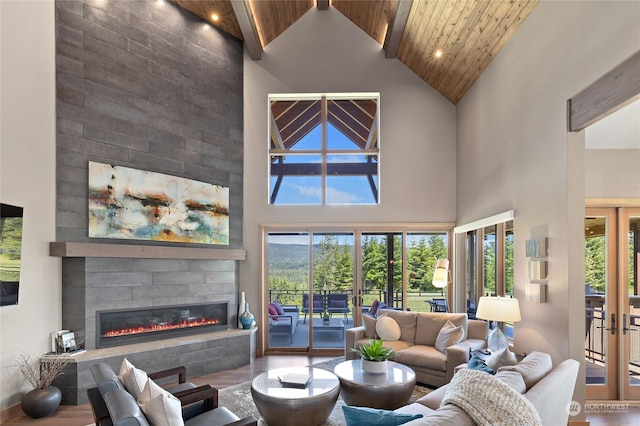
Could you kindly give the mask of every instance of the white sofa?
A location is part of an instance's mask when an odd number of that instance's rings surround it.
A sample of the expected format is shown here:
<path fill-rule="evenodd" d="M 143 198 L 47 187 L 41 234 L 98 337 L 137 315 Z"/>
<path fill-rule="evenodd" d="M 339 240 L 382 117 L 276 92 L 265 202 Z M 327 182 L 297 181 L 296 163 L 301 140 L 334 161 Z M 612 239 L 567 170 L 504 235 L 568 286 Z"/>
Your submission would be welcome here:
<path fill-rule="evenodd" d="M 572 398 L 579 368 L 579 363 L 573 359 L 566 360 L 553 369 L 549 355 L 541 352 L 532 352 L 516 365 L 499 368 L 495 378 L 507 384 L 513 389 L 517 389 L 533 406 L 539 415 L 542 426 L 566 425 L 568 420 L 568 407 Z M 444 385 L 413 403 L 395 410 L 395 412 L 407 414 L 423 414 L 424 417 L 405 423 L 406 426 L 431 425 L 470 426 L 476 424 L 466 411 L 453 404 L 441 404 L 448 394 L 450 385 Z M 513 379 L 513 373 L 522 376 L 522 383 L 518 386 Z M 497 395 L 496 401 L 500 401 L 503 395 Z"/>
<path fill-rule="evenodd" d="M 384 309 L 377 312 L 378 317 L 385 316 L 393 318 L 399 326 L 401 332 L 400 339 L 393 341 L 385 340 L 383 346 L 395 350 L 395 361 L 411 367 L 415 371 L 417 382 L 436 387 L 441 386 L 449 382 L 453 376 L 455 367 L 468 362 L 470 350 L 485 348 L 488 332 L 488 324 L 483 321 L 468 319 L 465 313 L 419 312 Z M 359 347 L 378 335 L 369 327 L 361 326 L 345 330 L 345 359 L 355 359 L 358 355 L 349 349 Z M 444 353 L 436 349 L 435 345 L 438 334 L 445 323 L 450 320 L 455 326 L 463 326 L 464 336 L 462 341 L 447 348 Z M 363 314 L 363 319 L 367 321 L 376 321 L 370 318 Z"/>

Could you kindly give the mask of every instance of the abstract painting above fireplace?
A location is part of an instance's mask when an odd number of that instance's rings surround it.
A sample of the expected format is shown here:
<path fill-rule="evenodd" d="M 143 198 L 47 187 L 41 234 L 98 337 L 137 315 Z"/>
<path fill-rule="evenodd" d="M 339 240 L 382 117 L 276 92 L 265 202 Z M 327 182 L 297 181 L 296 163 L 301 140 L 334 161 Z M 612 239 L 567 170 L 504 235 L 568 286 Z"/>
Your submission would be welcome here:
<path fill-rule="evenodd" d="M 228 318 L 228 302 L 214 302 L 209 303 L 127 309 L 96 311 L 96 348 L 110 347 L 163 339 L 187 335 L 191 335 L 229 329 Z"/>
<path fill-rule="evenodd" d="M 93 162 L 89 162 L 89 238 L 114 238 L 229 245 L 229 188 L 207 183 L 164 174 Z"/>

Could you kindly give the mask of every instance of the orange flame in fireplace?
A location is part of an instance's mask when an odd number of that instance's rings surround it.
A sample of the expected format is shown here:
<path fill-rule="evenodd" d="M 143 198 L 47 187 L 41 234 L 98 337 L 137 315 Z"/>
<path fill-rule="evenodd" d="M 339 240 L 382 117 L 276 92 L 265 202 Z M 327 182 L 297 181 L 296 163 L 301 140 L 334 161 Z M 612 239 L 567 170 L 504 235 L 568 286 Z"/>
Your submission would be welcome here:
<path fill-rule="evenodd" d="M 184 320 L 178 323 L 174 323 L 158 325 L 154 324 L 146 326 L 140 326 L 115 330 L 109 330 L 104 333 L 104 337 L 114 337 L 153 332 L 187 328 L 211 325 L 216 325 L 220 323 L 220 320 L 214 319 L 206 319 L 202 318 L 202 319 L 191 321 Z"/>

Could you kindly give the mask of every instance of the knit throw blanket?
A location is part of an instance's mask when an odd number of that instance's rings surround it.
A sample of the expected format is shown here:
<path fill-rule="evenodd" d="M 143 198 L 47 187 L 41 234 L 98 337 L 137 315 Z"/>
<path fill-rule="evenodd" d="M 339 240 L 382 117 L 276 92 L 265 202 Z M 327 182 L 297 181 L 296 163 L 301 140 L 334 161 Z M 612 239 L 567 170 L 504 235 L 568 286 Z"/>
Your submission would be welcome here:
<path fill-rule="evenodd" d="M 456 373 L 449 384 L 441 405 L 454 404 L 466 412 L 478 426 L 514 426 L 518 425 L 527 426 L 542 426 L 541 420 L 533 404 L 520 394 L 510 387 L 486 372 L 476 370 L 464 369 Z"/>

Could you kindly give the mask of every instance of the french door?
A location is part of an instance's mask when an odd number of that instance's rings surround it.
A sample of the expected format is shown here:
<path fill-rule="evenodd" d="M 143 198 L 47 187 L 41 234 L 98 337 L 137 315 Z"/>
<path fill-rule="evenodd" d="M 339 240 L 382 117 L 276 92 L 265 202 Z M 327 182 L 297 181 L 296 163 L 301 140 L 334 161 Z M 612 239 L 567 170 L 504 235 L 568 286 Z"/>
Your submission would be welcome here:
<path fill-rule="evenodd" d="M 587 208 L 585 222 L 585 354 L 587 399 L 624 400 L 640 400 L 640 291 L 639 287 L 640 241 L 640 208 Z"/>

